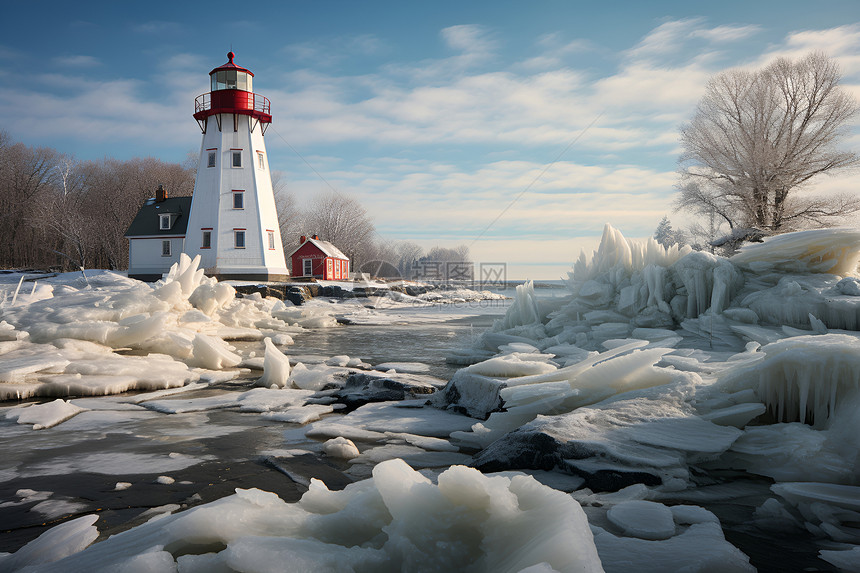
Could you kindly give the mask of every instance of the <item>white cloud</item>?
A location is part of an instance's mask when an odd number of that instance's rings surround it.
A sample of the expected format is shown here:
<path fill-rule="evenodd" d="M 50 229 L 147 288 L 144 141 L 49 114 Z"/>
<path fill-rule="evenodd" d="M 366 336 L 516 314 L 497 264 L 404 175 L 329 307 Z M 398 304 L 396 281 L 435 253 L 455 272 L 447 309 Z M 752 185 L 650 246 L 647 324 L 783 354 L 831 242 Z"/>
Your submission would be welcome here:
<path fill-rule="evenodd" d="M 496 43 L 492 38 L 488 30 L 482 26 L 476 25 L 455 25 L 441 30 L 440 35 L 447 46 L 453 50 L 467 54 L 472 54 L 478 56 L 485 56 L 493 52 L 496 47 Z"/>
<path fill-rule="evenodd" d="M 101 61 L 93 56 L 85 55 L 69 55 L 71 56 L 66 56 L 54 58 L 53 61 L 57 65 L 65 67 L 78 67 L 76 68 L 95 67 L 101 65 Z"/>
<path fill-rule="evenodd" d="M 703 19 L 684 19 L 664 22 L 650 32 L 633 48 L 626 52 L 626 56 L 632 60 L 655 58 L 678 52 L 681 46 L 691 35 Z"/>
<path fill-rule="evenodd" d="M 694 30 L 690 36 L 694 38 L 701 38 L 711 42 L 719 43 L 730 42 L 734 42 L 746 39 L 755 35 L 761 32 L 762 28 L 756 25 L 727 25 L 723 26 L 718 26 L 714 28 Z"/>
<path fill-rule="evenodd" d="M 813 51 L 822 51 L 835 59 L 839 64 L 843 73 L 847 76 L 857 76 L 860 80 L 860 24 L 852 24 L 823 30 L 810 30 L 794 32 L 788 35 L 783 43 L 776 46 L 761 56 L 755 63 L 756 67 L 762 66 L 779 57 L 784 57 L 792 59 L 799 59 Z"/>

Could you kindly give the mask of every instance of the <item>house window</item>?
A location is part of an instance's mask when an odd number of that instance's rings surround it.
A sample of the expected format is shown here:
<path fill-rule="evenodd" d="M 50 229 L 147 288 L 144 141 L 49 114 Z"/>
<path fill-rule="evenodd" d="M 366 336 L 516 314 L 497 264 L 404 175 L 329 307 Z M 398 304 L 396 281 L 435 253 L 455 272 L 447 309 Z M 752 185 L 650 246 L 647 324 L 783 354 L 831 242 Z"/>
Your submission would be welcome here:
<path fill-rule="evenodd" d="M 333 275 L 333 266 L 332 259 L 328 258 L 330 259 L 326 259 L 326 279 L 331 279 Z"/>
<path fill-rule="evenodd" d="M 216 166 L 216 152 L 214 151 L 209 151 L 208 154 L 208 162 L 207 167 L 211 168 Z"/>
<path fill-rule="evenodd" d="M 233 209 L 244 209 L 244 191 L 233 191 Z"/>
<path fill-rule="evenodd" d="M 211 230 L 203 230 L 202 233 L 202 243 L 201 248 L 206 249 L 211 248 Z"/>
<path fill-rule="evenodd" d="M 303 259 L 303 276 L 311 276 L 313 273 L 313 263 L 312 259 Z"/>
<path fill-rule="evenodd" d="M 169 240 L 163 240 L 162 243 L 162 256 L 166 256 L 167 257 L 171 256 L 171 241 Z"/>
<path fill-rule="evenodd" d="M 265 169 L 265 161 L 263 152 L 258 151 L 257 154 L 257 167 L 262 170 Z"/>
<path fill-rule="evenodd" d="M 169 230 L 171 227 L 171 214 L 159 214 L 159 230 Z"/>
<path fill-rule="evenodd" d="M 274 231 L 270 230 L 267 231 L 268 237 L 268 247 L 271 251 L 275 249 L 275 238 Z"/>
<path fill-rule="evenodd" d="M 234 244 L 235 248 L 239 248 L 244 249 L 245 247 L 245 230 L 238 230 L 234 229 Z"/>
<path fill-rule="evenodd" d="M 242 154 L 241 150 L 232 150 L 232 167 L 237 168 L 242 168 Z"/>

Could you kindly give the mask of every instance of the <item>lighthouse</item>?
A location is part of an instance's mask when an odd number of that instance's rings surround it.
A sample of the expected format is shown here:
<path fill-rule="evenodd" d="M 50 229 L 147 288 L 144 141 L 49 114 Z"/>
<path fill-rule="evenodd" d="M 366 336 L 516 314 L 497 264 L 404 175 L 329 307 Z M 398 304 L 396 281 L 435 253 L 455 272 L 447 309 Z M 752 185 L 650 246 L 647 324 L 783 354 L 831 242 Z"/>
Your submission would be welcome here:
<path fill-rule="evenodd" d="M 235 53 L 228 52 L 228 62 L 210 71 L 211 91 L 196 97 L 194 117 L 202 131 L 202 141 L 196 179 L 183 247 L 183 251 L 192 257 L 199 254 L 206 274 L 224 280 L 280 281 L 286 279 L 288 275 L 280 234 L 264 134 L 272 119 L 269 99 L 253 92 L 253 72 L 234 63 Z"/>

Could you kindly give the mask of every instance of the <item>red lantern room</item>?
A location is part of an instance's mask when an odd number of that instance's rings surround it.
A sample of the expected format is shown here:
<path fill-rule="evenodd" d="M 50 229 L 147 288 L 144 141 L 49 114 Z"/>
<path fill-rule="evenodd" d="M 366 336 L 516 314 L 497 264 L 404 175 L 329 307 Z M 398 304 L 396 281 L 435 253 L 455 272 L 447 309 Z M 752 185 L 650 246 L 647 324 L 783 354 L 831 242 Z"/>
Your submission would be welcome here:
<path fill-rule="evenodd" d="M 239 115 L 246 115 L 260 123 L 263 133 L 272 119 L 269 99 L 254 93 L 252 83 L 254 75 L 251 71 L 235 64 L 233 60 L 236 55 L 232 52 L 228 52 L 228 62 L 210 72 L 211 84 L 211 92 L 198 96 L 195 100 L 195 110 L 194 117 L 205 134 L 207 126 L 207 118 L 215 115 L 219 131 L 222 130 L 222 114 L 228 114 L 233 116 L 235 129 Z M 252 131 L 256 124 L 252 122 Z"/>

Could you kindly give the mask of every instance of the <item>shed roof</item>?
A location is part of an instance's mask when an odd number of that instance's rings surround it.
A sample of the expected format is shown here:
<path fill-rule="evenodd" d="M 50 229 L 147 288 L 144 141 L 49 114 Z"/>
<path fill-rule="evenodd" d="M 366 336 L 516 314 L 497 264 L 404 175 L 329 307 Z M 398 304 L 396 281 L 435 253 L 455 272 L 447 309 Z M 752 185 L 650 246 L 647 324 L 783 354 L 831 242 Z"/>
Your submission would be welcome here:
<path fill-rule="evenodd" d="M 327 256 L 345 260 L 351 260 L 347 256 L 331 243 L 319 239 L 307 238 L 305 242 L 300 245 L 287 256 L 291 257 L 303 246 L 308 243 L 311 243 Z"/>
<path fill-rule="evenodd" d="M 124 236 L 128 238 L 185 235 L 187 227 L 188 217 L 190 213 L 192 197 L 170 197 L 158 203 L 154 198 L 147 199 L 141 207 Z M 159 220 L 159 214 L 166 214 L 171 213 L 178 215 L 171 228 L 166 230 L 160 229 Z"/>

